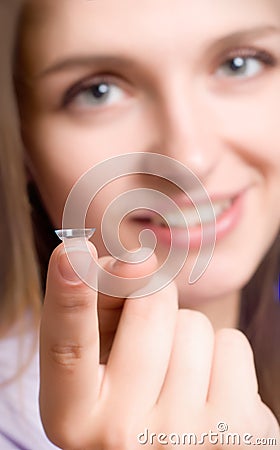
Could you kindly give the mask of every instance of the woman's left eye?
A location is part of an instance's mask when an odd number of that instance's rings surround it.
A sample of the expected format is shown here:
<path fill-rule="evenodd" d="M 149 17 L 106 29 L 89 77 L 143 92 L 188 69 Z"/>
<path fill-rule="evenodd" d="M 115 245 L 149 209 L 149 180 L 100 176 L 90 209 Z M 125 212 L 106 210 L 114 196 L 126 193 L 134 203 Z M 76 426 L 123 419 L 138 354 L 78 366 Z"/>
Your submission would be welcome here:
<path fill-rule="evenodd" d="M 249 57 L 237 56 L 230 59 L 220 66 L 216 73 L 218 77 L 219 76 L 233 77 L 242 78 L 249 78 L 254 76 L 261 72 L 265 63 L 256 57 L 251 56 Z"/>
<path fill-rule="evenodd" d="M 78 88 L 76 92 L 75 91 L 71 93 L 66 100 L 66 103 L 71 103 L 79 107 L 88 107 L 109 106 L 116 103 L 122 99 L 125 95 L 124 91 L 119 87 L 114 84 L 109 82 L 102 81 L 100 82 L 91 84 L 86 87 L 82 87 Z"/>

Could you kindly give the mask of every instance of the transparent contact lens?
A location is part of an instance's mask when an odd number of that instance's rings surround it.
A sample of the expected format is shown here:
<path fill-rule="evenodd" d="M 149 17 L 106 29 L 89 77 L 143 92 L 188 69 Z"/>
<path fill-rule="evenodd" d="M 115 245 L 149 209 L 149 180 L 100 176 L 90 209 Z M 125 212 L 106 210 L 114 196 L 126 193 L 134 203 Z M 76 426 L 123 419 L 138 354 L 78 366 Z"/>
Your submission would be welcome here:
<path fill-rule="evenodd" d="M 55 230 L 55 232 L 59 238 L 63 241 L 66 239 L 83 238 L 85 238 L 89 240 L 93 235 L 96 229 L 94 228 L 82 228 L 80 229 L 65 229 Z"/>

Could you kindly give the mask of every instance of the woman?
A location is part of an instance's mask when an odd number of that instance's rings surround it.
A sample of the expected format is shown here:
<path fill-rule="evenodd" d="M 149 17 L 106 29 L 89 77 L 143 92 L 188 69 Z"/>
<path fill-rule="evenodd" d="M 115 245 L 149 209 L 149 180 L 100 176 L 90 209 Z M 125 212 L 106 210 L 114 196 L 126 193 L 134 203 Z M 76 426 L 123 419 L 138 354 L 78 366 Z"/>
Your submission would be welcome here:
<path fill-rule="evenodd" d="M 279 269 L 279 212 L 275 207 L 279 202 L 279 139 L 277 120 L 278 101 L 275 93 L 279 91 L 279 5 L 273 0 L 256 3 L 251 0 L 226 2 L 202 0 L 190 3 L 181 0 L 145 2 L 89 2 L 43 0 L 27 2 L 22 14 L 16 65 L 16 82 L 28 170 L 37 187 L 53 227 L 60 228 L 65 201 L 75 182 L 90 168 L 105 159 L 131 152 L 156 153 L 176 159 L 195 174 L 207 189 L 215 211 L 217 240 L 213 257 L 203 276 L 195 284 L 187 285 L 186 279 L 197 255 L 197 229 L 193 210 L 169 182 L 154 180 L 152 176 L 122 178 L 107 186 L 94 198 L 86 222 L 97 229 L 94 241 L 100 256 L 108 255 L 99 229 L 106 208 L 115 197 L 140 186 L 164 193 L 177 203 L 187 221 L 194 220 L 190 228 L 190 251 L 184 267 L 173 284 L 147 297 L 125 301 L 100 297 L 99 323 L 101 338 L 101 359 L 107 365 L 100 365 L 96 294 L 76 277 L 60 246 L 51 258 L 42 323 L 41 408 L 44 425 L 49 436 L 57 445 L 68 448 L 140 448 L 145 429 L 154 434 L 156 448 L 160 448 L 159 434 L 192 432 L 198 435 L 216 427 L 221 418 L 232 432 L 266 438 L 279 438 L 279 428 L 275 416 L 279 417 L 279 308 L 274 299 L 274 286 Z M 119 234 L 127 250 L 137 247 L 139 233 L 143 225 L 155 232 L 158 241 L 155 253 L 160 265 L 166 257 L 168 240 L 163 225 L 150 213 L 144 216 L 125 217 Z M 118 263 L 112 268 L 106 258 L 99 263 L 122 277 L 139 275 L 148 262 L 138 267 Z M 72 252 L 82 265 L 91 268 L 92 280 L 96 277 L 96 266 L 78 243 Z M 182 228 L 179 218 L 166 212 L 180 252 Z M 253 346 L 261 398 L 258 392 L 252 355 L 248 342 L 235 328 L 243 330 Z M 201 224 L 208 225 L 205 216 Z"/>

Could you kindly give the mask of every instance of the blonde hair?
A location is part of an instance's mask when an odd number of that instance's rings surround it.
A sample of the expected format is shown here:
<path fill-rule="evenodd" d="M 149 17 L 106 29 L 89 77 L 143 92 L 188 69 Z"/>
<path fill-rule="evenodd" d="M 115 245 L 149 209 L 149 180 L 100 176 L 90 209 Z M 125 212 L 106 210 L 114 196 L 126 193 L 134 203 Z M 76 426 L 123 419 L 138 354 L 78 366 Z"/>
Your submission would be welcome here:
<path fill-rule="evenodd" d="M 2 36 L 0 40 L 0 81 L 1 91 L 0 114 L 0 200 L 1 212 L 0 231 L 1 253 L 0 278 L 0 335 L 4 334 L 14 322 L 19 321 L 28 310 L 33 313 L 34 320 L 38 321 L 41 304 L 41 292 L 33 240 L 30 213 L 30 207 L 26 190 L 26 178 L 23 160 L 23 146 L 20 138 L 18 113 L 15 98 L 13 79 L 13 59 L 20 2 L 16 0 L 0 0 L 0 28 Z"/>

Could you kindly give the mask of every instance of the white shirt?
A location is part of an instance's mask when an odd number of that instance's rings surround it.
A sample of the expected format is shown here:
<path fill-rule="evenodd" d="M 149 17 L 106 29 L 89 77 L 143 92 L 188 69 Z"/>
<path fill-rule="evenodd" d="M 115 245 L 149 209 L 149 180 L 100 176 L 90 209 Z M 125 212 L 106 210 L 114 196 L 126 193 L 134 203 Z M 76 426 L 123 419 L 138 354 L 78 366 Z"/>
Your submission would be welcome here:
<path fill-rule="evenodd" d="M 0 339 L 0 450 L 51 450 L 58 449 L 47 438 L 44 432 L 40 419 L 38 399 L 39 387 L 39 378 L 38 333 L 30 325 L 28 330 L 23 335 L 20 331 L 20 324 L 17 324 L 4 339 Z M 25 368 L 21 370 L 20 369 L 25 363 Z"/>

